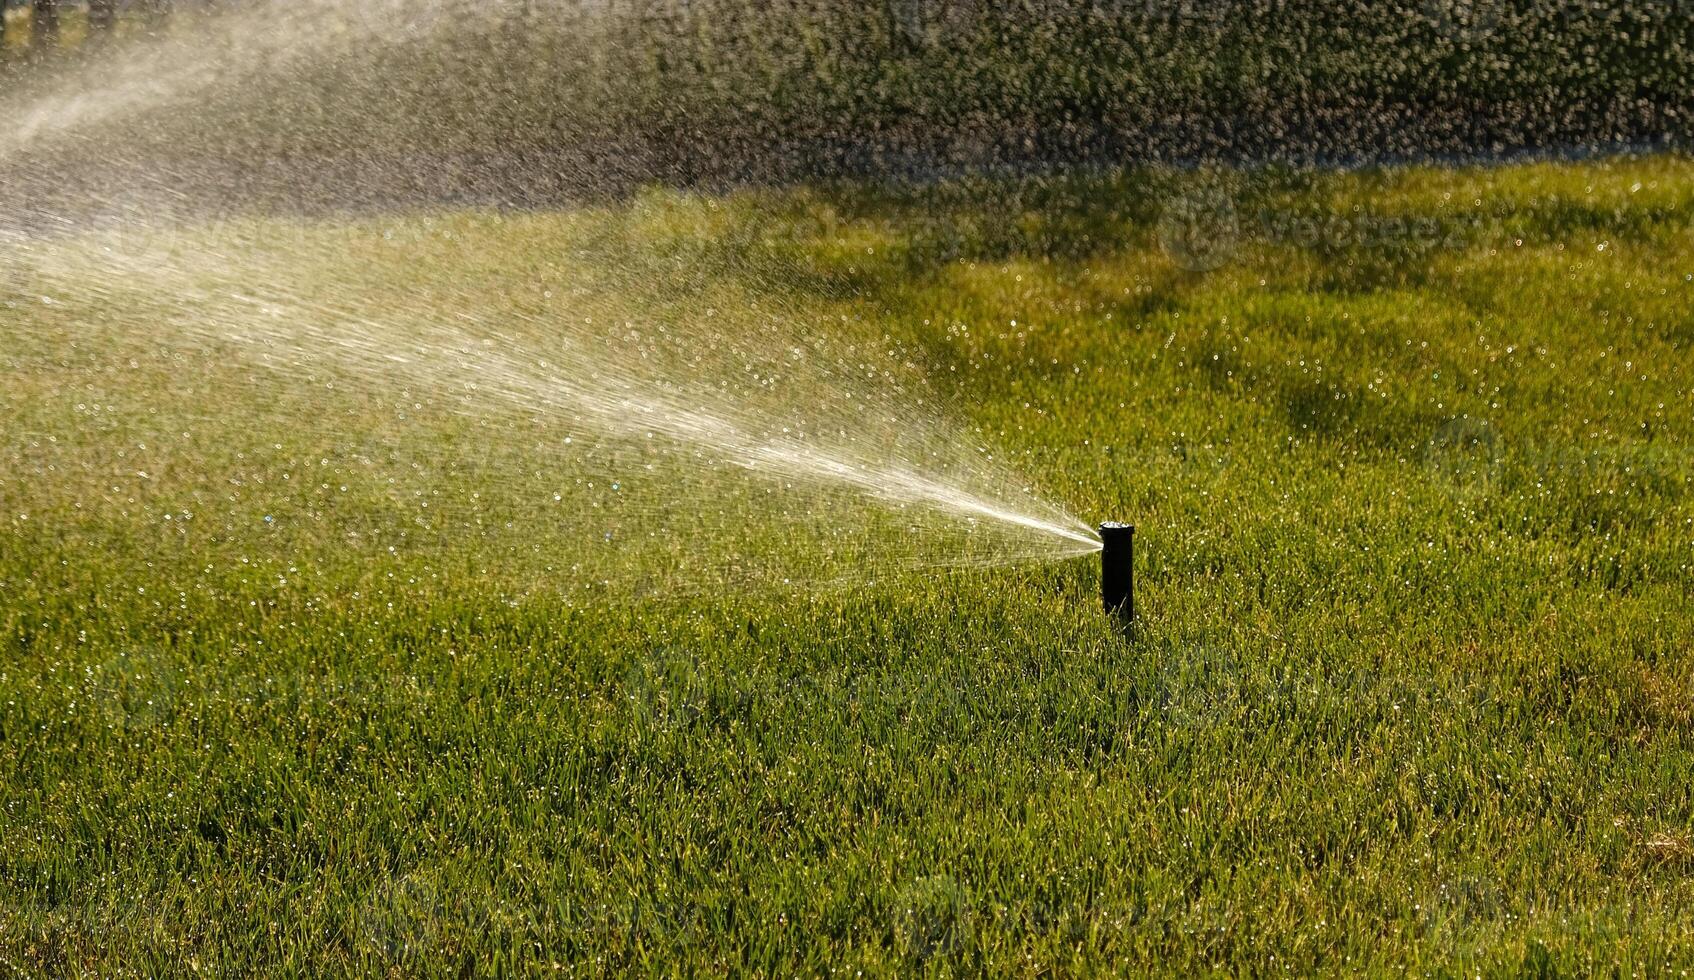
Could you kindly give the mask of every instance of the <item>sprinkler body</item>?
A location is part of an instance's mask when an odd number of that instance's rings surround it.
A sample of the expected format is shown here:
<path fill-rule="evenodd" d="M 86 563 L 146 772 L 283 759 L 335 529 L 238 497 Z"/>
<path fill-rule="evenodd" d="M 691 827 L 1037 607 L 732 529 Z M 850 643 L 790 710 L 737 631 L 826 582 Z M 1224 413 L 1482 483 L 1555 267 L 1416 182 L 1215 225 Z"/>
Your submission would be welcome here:
<path fill-rule="evenodd" d="M 1101 586 L 1103 603 L 1106 610 L 1127 622 L 1135 619 L 1134 590 L 1134 527 L 1128 524 L 1108 522 L 1100 525 L 1099 532 L 1103 545 Z"/>

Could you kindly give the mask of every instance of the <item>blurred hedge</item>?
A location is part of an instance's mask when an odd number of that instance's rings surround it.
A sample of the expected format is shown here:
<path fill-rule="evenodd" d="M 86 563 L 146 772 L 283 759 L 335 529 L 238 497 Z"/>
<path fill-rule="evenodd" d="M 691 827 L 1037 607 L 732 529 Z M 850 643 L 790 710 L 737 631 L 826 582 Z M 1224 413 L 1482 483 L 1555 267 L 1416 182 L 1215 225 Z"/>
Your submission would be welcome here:
<path fill-rule="evenodd" d="M 1229 158 L 1364 161 L 1395 157 L 1681 141 L 1694 91 L 1694 0 L 1608 4 L 1592 0 L 1412 0 L 1408 3 L 1319 0 L 898 0 L 867 4 L 698 0 L 679 7 L 618 8 L 588 30 L 539 14 L 494 64 L 544 65 L 513 80 L 502 67 L 486 74 L 490 90 L 510 95 L 515 115 L 478 118 L 545 147 L 550 133 L 570 133 L 585 123 L 585 102 L 595 101 L 601 136 L 632 143 L 684 176 L 757 167 L 805 172 L 1105 158 Z M 478 74 L 461 64 L 454 79 Z"/>
<path fill-rule="evenodd" d="M 1694 0 L 1602 4 L 1591 0 L 987 0 L 879 0 L 862 4 L 793 0 L 535 0 L 502 4 L 455 0 L 231 5 L 163 38 L 128 39 L 16 86 L 12 96 L 37 110 L 61 90 L 98 100 L 118 92 L 147 92 L 120 111 L 52 133 L 37 126 L 11 156 L 33 156 L 61 193 L 79 169 L 98 164 L 105 187 L 171 180 L 177 195 L 219 189 L 240 199 L 380 203 L 391 197 L 520 202 L 623 189 L 646 182 L 758 181 L 873 174 L 913 176 L 1061 164 L 1207 160 L 1367 163 L 1393 159 L 1686 144 L 1694 80 Z"/>

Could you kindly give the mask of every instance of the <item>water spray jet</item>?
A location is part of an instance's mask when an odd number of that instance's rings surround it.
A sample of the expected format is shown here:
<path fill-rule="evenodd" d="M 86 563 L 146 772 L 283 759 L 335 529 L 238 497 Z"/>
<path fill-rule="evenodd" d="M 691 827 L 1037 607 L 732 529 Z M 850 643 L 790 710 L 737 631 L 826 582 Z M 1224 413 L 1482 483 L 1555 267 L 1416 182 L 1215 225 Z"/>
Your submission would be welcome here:
<path fill-rule="evenodd" d="M 1104 609 L 1126 622 L 1133 621 L 1135 617 L 1134 594 L 1134 525 L 1114 522 L 1100 524 L 1099 533 L 1102 545 L 1101 555 L 1102 565 L 1101 587 Z"/>

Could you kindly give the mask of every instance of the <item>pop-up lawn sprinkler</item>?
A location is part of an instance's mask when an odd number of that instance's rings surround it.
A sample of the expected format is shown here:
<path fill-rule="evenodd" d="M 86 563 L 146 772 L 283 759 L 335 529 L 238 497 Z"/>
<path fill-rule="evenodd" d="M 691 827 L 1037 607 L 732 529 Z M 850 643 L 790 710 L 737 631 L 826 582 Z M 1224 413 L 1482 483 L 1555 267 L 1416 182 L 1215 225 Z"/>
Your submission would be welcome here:
<path fill-rule="evenodd" d="M 1108 522 L 1100 525 L 1099 532 L 1103 545 L 1101 586 L 1103 603 L 1107 612 L 1115 615 L 1126 623 L 1135 618 L 1134 595 L 1134 526 L 1122 523 Z"/>

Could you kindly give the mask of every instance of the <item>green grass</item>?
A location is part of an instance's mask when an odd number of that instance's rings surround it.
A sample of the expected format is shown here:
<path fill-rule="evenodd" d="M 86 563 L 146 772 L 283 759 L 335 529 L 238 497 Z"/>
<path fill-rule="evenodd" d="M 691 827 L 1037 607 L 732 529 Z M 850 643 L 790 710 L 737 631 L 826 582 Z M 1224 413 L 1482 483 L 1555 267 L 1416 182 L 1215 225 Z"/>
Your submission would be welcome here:
<path fill-rule="evenodd" d="M 706 199 L 666 193 L 570 215 L 465 214 L 291 227 L 293 239 L 348 258 L 342 280 L 369 278 L 384 228 L 413 235 L 394 296 L 430 305 L 429 283 L 452 279 L 463 296 L 532 290 L 565 255 L 619 260 L 601 308 L 749 311 L 767 304 L 888 343 L 1044 492 L 1080 515 L 1137 522 L 1142 623 L 1126 636 L 1098 612 L 1092 560 L 954 572 L 886 570 L 852 582 L 851 552 L 830 554 L 825 585 L 782 586 L 756 557 L 815 558 L 787 520 L 759 532 L 757 503 L 735 511 L 751 567 L 733 587 L 678 591 L 618 550 L 536 556 L 525 534 L 469 533 L 394 517 L 403 499 L 366 486 L 339 510 L 273 475 L 310 466 L 321 444 L 299 417 L 313 401 L 238 409 L 240 372 L 177 393 L 158 350 L 49 349 L 55 317 L 162 314 L 117 287 L 73 309 L 41 304 L 26 276 L 0 280 L 0 407 L 0 965 L 14 974 L 821 973 L 1352 972 L 1679 974 L 1694 966 L 1694 461 L 1694 163 L 1658 159 L 1333 175 L 1213 175 L 1235 200 L 1241 241 L 1218 269 L 1186 272 L 1158 246 L 1161 205 L 1194 178 L 1150 172 L 897 190 L 840 187 Z M 524 452 L 428 414 L 390 432 L 384 474 L 418 463 L 461 490 L 480 484 L 441 461 Z M 133 443 L 199 405 L 191 446 Z M 612 584 L 586 592 L 547 565 L 581 557 Z M 230 471 L 192 463 L 255 453 L 240 494 Z M 192 499 L 203 524 L 161 522 Z"/>

